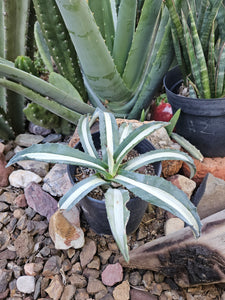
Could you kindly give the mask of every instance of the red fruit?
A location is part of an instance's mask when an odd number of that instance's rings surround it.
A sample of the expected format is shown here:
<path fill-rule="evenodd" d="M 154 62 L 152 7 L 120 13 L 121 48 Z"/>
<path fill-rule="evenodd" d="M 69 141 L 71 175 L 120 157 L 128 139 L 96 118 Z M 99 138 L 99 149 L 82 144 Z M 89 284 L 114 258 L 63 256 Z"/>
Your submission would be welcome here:
<path fill-rule="evenodd" d="M 157 98 L 155 102 L 152 106 L 152 111 L 151 120 L 168 122 L 172 118 L 173 114 L 171 105 L 169 104 L 167 99 L 166 94 L 162 94 Z"/>

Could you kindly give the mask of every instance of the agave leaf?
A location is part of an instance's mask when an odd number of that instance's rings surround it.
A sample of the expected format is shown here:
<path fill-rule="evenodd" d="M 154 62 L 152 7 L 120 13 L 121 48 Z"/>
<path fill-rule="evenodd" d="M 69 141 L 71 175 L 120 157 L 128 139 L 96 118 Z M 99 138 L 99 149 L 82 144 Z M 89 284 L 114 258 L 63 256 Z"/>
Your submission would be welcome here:
<path fill-rule="evenodd" d="M 125 122 L 121 124 L 119 128 L 119 135 L 120 139 L 119 140 L 119 144 L 121 144 L 124 139 L 132 132 L 133 128 L 132 124 L 131 123 L 127 123 Z"/>
<path fill-rule="evenodd" d="M 119 189 L 115 189 L 109 188 L 105 194 L 105 200 L 107 215 L 112 233 L 115 240 L 120 250 L 126 261 L 129 261 L 129 255 L 128 251 L 126 231 L 126 227 L 130 214 L 129 210 L 126 208 L 126 204 L 129 200 L 129 192 L 125 190 Z"/>
<path fill-rule="evenodd" d="M 113 60 L 95 21 L 92 13 L 88 5 L 87 1 L 73 0 L 55 0 L 60 10 L 65 22 L 73 43 L 75 47 L 84 73 L 92 88 L 98 96 L 109 101 L 122 101 L 128 99 L 132 93 L 125 85 L 116 68 Z"/>
<path fill-rule="evenodd" d="M 137 170 L 139 168 L 148 164 L 160 161 L 169 160 L 181 160 L 187 163 L 190 169 L 190 173 L 191 173 L 190 177 L 193 177 L 196 171 L 195 165 L 192 158 L 185 153 L 182 152 L 177 150 L 167 149 L 158 149 L 160 150 L 156 150 L 144 153 L 135 158 L 130 160 L 126 163 L 123 165 L 122 169 L 129 171 Z"/>
<path fill-rule="evenodd" d="M 124 0 L 121 4 L 119 10 L 117 25 L 114 42 L 113 49 L 113 53 L 112 53 L 117 69 L 122 76 L 124 69 L 130 48 L 132 43 L 133 35 L 135 30 L 136 16 L 137 1 L 135 0 Z"/>
<path fill-rule="evenodd" d="M 124 186 L 138 197 L 142 199 L 166 210 L 170 212 L 180 218 L 185 222 L 191 226 L 194 232 L 195 236 L 199 237 L 200 234 L 201 224 L 199 216 L 198 216 L 196 207 L 193 205 L 184 192 L 177 188 L 170 182 L 160 177 L 144 175 L 136 173 L 123 170 L 119 170 L 119 174 L 112 180 Z"/>
<path fill-rule="evenodd" d="M 79 121 L 78 124 L 78 132 L 81 142 L 83 148 L 86 153 L 93 157 L 97 158 L 98 156 L 97 152 L 94 145 L 91 134 L 89 124 L 89 115 L 85 116 L 82 116 Z"/>
<path fill-rule="evenodd" d="M 83 166 L 97 170 L 103 174 L 107 174 L 105 168 L 107 167 L 102 161 L 76 149 L 74 149 L 66 145 L 46 143 L 42 145 L 33 145 L 26 149 L 19 152 L 9 161 L 8 166 L 13 164 L 18 161 L 23 160 L 32 160 L 43 161 L 52 163 L 56 163 L 69 164 Z"/>
<path fill-rule="evenodd" d="M 75 205 L 90 192 L 97 187 L 104 184 L 107 184 L 107 182 L 95 174 L 77 183 L 60 199 L 59 204 L 60 209 L 64 209 L 68 210 L 72 208 Z"/>
<path fill-rule="evenodd" d="M 4 79 L 0 79 L 0 86 L 3 86 L 10 90 L 11 90 L 24 96 L 33 102 L 41 106 L 62 118 L 72 123 L 73 124 L 77 124 L 81 114 L 78 113 L 58 103 L 48 99 L 29 89 L 17 83 Z"/>
<path fill-rule="evenodd" d="M 141 141 L 147 136 L 154 132 L 156 130 L 162 127 L 167 125 L 167 123 L 165 122 L 152 122 L 148 124 L 145 124 L 137 128 L 129 134 L 117 148 L 115 153 L 114 155 L 114 159 L 116 160 L 117 168 L 120 163 L 125 155 Z"/>
<path fill-rule="evenodd" d="M 51 60 L 51 57 L 48 46 L 47 45 L 42 33 L 39 22 L 37 21 L 35 22 L 34 31 L 35 41 L 37 45 L 38 50 L 45 65 L 49 72 L 53 72 L 53 68 Z"/>
<path fill-rule="evenodd" d="M 49 76 L 49 83 L 53 85 L 64 92 L 72 97 L 74 97 L 82 102 L 83 102 L 83 100 L 76 88 L 64 77 L 58 73 L 54 72 L 51 72 Z"/>
<path fill-rule="evenodd" d="M 86 113 L 90 113 L 95 110 L 87 104 L 82 102 L 81 101 L 59 89 L 53 85 L 39 78 L 28 73 L 11 66 L 8 62 L 5 63 L 1 58 L 0 63 L 0 75 L 4 76 L 19 83 L 21 83 L 26 87 L 30 88 L 36 92 L 53 99 L 57 102 L 67 107 L 83 114 Z"/>
<path fill-rule="evenodd" d="M 111 165 L 112 161 L 111 156 L 113 156 L 115 151 L 118 144 L 119 134 L 118 128 L 114 115 L 110 113 L 104 112 L 99 111 L 99 118 L 101 126 L 100 127 L 101 146 L 103 161 L 109 165 Z"/>
<path fill-rule="evenodd" d="M 170 136 L 174 129 L 179 118 L 181 111 L 181 109 L 178 109 L 170 120 L 169 126 L 168 124 L 165 128 L 169 136 Z"/>

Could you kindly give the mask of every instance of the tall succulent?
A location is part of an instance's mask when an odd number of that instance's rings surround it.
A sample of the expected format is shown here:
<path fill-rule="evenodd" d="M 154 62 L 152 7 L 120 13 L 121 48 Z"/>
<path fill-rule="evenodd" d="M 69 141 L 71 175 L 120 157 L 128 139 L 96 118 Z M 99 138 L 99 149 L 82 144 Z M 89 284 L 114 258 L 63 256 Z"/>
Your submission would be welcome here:
<path fill-rule="evenodd" d="M 134 0 L 124 0 L 120 1 L 110 0 L 80 0 L 51 0 L 47 1 L 41 0 L 33 0 L 39 24 L 36 29 L 36 39 L 45 60 L 49 67 L 50 72 L 52 72 L 50 57 L 52 57 L 62 78 L 56 82 L 44 83 L 31 75 L 20 72 L 7 62 L 0 60 L 0 76 L 7 76 L 7 80 L 0 78 L 0 84 L 22 94 L 38 104 L 44 103 L 44 97 L 48 97 L 45 102 L 45 108 L 50 109 L 49 99 L 59 103 L 52 111 L 57 114 L 76 124 L 80 115 L 93 111 L 92 107 L 82 102 L 82 97 L 85 101 L 79 67 L 80 67 L 88 94 L 93 106 L 99 107 L 103 110 L 107 109 L 119 116 L 125 116 L 129 118 L 139 118 L 142 110 L 148 106 L 164 75 L 170 66 L 173 53 L 168 10 L 161 1 L 155 0 L 138 1 Z M 59 83 L 66 80 L 72 83 L 77 89 L 78 93 L 68 95 L 68 91 L 60 87 Z M 37 29 L 39 25 L 41 30 Z M 77 54 L 78 64 L 76 61 Z"/>
<path fill-rule="evenodd" d="M 174 0 L 164 0 L 168 8 L 172 22 L 172 34 L 177 61 L 182 71 L 185 82 L 189 87 L 190 96 L 194 98 L 203 98 L 207 99 L 225 97 L 225 39 L 224 30 L 225 8 L 222 0 L 218 0 L 214 1 L 210 0 L 198 1 L 186 1 L 189 13 L 187 17 Z"/>
<path fill-rule="evenodd" d="M 28 17 L 29 17 L 30 1 L 23 1 L 5 0 L 0 2 L 0 56 L 8 60 L 14 61 L 15 58 L 19 55 L 24 55 L 26 51 L 27 21 Z M 4 87 L 0 87 L 0 137 L 6 139 L 13 138 L 14 133 L 18 133 L 24 131 L 24 116 L 23 114 L 24 100 L 23 96 L 8 90 L 6 91 Z"/>

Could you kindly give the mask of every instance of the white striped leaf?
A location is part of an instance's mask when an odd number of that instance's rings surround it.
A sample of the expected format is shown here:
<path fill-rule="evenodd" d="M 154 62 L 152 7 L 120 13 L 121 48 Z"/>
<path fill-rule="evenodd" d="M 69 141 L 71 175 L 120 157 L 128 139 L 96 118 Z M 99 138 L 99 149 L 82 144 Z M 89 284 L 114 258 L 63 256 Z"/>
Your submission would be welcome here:
<path fill-rule="evenodd" d="M 32 160 L 43 161 L 53 163 L 59 163 L 76 165 L 83 166 L 97 170 L 103 174 L 107 175 L 106 169 L 107 167 L 102 161 L 76 149 L 74 149 L 66 145 L 58 144 L 53 144 L 47 143 L 42 145 L 33 145 L 26 149 L 19 152 L 9 161 L 8 166 L 13 164 L 21 160 Z"/>
<path fill-rule="evenodd" d="M 183 152 L 177 150 L 165 149 L 158 149 L 160 150 L 155 150 L 142 154 L 139 156 L 133 159 L 128 161 L 127 163 L 123 165 L 122 169 L 129 171 L 137 170 L 139 168 L 148 164 L 160 161 L 169 160 L 181 160 L 187 163 L 190 169 L 191 174 L 190 177 L 193 177 L 196 171 L 195 165 L 192 158 L 190 156 Z"/>
<path fill-rule="evenodd" d="M 109 165 L 109 163 L 112 163 L 109 158 L 108 153 L 114 154 L 117 144 L 118 146 L 119 132 L 118 127 L 116 121 L 116 120 L 113 114 L 106 112 L 99 111 L 100 132 L 101 142 L 101 146 L 103 161 Z"/>
<path fill-rule="evenodd" d="M 96 175 L 93 175 L 77 183 L 60 199 L 59 204 L 60 209 L 65 209 L 69 210 L 70 209 L 75 205 L 90 192 L 94 189 L 99 186 L 107 183 L 106 181 Z"/>
<path fill-rule="evenodd" d="M 119 128 L 119 144 L 122 143 L 123 140 L 132 132 L 133 128 L 133 126 L 129 123 L 125 123 L 125 122 L 121 124 Z"/>
<path fill-rule="evenodd" d="M 129 256 L 127 243 L 126 228 L 127 223 L 129 219 L 130 213 L 128 209 L 126 208 L 126 204 L 129 200 L 129 192 L 125 190 L 119 189 L 115 189 L 109 188 L 105 194 L 105 200 L 107 215 L 112 233 L 115 240 L 118 246 L 126 261 L 129 261 Z"/>
<path fill-rule="evenodd" d="M 123 170 L 119 170 L 119 174 L 112 180 L 124 186 L 134 194 L 142 199 L 166 210 L 170 212 L 180 218 L 185 222 L 191 226 L 197 238 L 200 234 L 201 224 L 199 216 L 198 216 L 196 207 L 191 203 L 186 194 L 175 186 L 170 182 L 160 177 L 144 175 L 136 173 Z"/>
<path fill-rule="evenodd" d="M 83 116 L 79 119 L 78 126 L 78 132 L 82 146 L 85 152 L 91 156 L 97 158 L 98 156 L 98 155 L 93 142 L 91 133 L 89 125 L 89 115 L 85 116 Z"/>
<path fill-rule="evenodd" d="M 168 123 L 164 122 L 150 122 L 152 123 L 145 124 L 137 128 L 129 134 L 117 148 L 115 154 L 114 153 L 114 158 L 116 161 L 117 165 L 121 162 L 124 156 L 139 143 L 146 137 L 152 133 L 156 130 L 164 126 L 168 125 Z"/>

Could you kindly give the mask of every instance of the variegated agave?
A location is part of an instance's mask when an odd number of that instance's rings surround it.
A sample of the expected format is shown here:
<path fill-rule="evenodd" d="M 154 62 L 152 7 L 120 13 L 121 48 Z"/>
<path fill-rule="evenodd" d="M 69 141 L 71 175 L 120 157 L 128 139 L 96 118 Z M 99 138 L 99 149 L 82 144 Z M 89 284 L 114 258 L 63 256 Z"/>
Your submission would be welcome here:
<path fill-rule="evenodd" d="M 20 160 L 36 160 L 57 163 L 71 164 L 88 167 L 95 170 L 96 173 L 74 185 L 59 201 L 59 207 L 62 209 L 69 209 L 75 205 L 92 190 L 101 185 L 108 186 L 105 196 L 105 202 L 107 214 L 112 233 L 126 261 L 129 260 L 126 232 L 126 225 L 128 221 L 130 213 L 125 204 L 129 201 L 129 191 L 138 197 L 144 200 L 169 211 L 183 220 L 192 227 L 196 237 L 200 234 L 201 223 L 195 207 L 189 200 L 184 192 L 177 188 L 171 183 L 160 177 L 140 174 L 134 171 L 143 166 L 157 161 L 170 160 L 183 160 L 190 166 L 192 176 L 196 170 L 192 158 L 185 153 L 175 150 L 163 149 L 151 151 L 132 159 L 125 163 L 122 162 L 127 153 L 145 138 L 156 130 L 168 124 L 164 122 L 152 122 L 141 126 L 133 130 L 129 125 L 123 124 L 118 128 L 114 115 L 110 113 L 97 110 L 91 119 L 87 116 L 82 116 L 78 124 L 78 131 L 84 152 L 71 148 L 67 145 L 57 144 L 34 145 L 18 153 L 9 161 L 8 166 Z M 93 122 L 99 117 L 99 122 L 102 158 L 100 158 L 93 143 L 90 127 Z M 118 183 L 122 186 L 118 188 L 113 187 L 112 183 Z"/>

